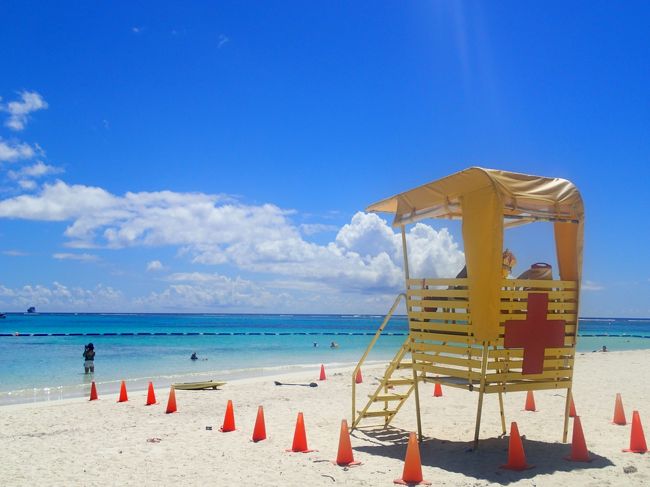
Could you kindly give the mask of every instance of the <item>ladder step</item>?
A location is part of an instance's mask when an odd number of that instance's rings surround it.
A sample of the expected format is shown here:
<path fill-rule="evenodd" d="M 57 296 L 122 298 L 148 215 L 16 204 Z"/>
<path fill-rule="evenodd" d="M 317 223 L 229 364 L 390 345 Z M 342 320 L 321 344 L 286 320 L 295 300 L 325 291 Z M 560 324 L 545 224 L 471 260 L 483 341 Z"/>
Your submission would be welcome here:
<path fill-rule="evenodd" d="M 414 383 L 413 379 L 389 379 L 385 381 L 386 386 L 387 385 L 411 385 Z"/>
<path fill-rule="evenodd" d="M 367 411 L 363 414 L 362 411 L 358 411 L 359 415 L 362 417 L 374 417 L 389 416 L 394 414 L 396 412 L 393 410 L 384 410 L 380 411 Z"/>
<path fill-rule="evenodd" d="M 405 395 L 392 394 L 390 395 L 386 395 L 374 397 L 374 399 L 372 395 L 368 395 L 369 398 L 373 399 L 374 402 L 395 401 L 400 401 L 408 397 L 409 396 Z"/>
<path fill-rule="evenodd" d="M 410 361 L 403 361 L 398 364 L 396 368 L 399 369 L 405 369 L 412 368 L 412 362 Z"/>

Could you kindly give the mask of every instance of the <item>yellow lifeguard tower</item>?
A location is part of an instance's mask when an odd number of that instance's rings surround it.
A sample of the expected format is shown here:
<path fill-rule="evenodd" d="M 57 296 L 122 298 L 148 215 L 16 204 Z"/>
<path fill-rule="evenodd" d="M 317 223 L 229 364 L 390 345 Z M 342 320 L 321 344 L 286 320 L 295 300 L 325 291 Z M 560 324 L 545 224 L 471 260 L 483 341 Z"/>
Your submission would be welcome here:
<path fill-rule="evenodd" d="M 568 180 L 527 175 L 497 170 L 473 167 L 368 206 L 367 211 L 394 213 L 393 226 L 401 227 L 406 293 L 399 295 L 353 373 L 352 424 L 355 429 L 364 418 L 381 417 L 387 426 L 410 395 L 414 394 L 419 439 L 422 437 L 418 383 L 436 383 L 479 393 L 474 442 L 478 443 L 484 394 L 498 393 L 502 430 L 506 433 L 502 393 L 549 389 L 567 389 L 563 436 L 566 443 L 577 331 L 583 244 L 583 203 L 577 188 Z M 461 219 L 467 270 L 465 278 L 428 278 L 424 276 L 410 276 L 405 226 L 428 218 Z M 560 279 L 509 279 L 502 276 L 503 233 L 506 228 L 538 221 L 553 222 Z M 408 337 L 391 361 L 378 387 L 364 407 L 357 411 L 355 376 L 403 297 L 406 301 L 409 330 Z M 397 370 L 410 369 L 413 373 L 399 378 Z"/>

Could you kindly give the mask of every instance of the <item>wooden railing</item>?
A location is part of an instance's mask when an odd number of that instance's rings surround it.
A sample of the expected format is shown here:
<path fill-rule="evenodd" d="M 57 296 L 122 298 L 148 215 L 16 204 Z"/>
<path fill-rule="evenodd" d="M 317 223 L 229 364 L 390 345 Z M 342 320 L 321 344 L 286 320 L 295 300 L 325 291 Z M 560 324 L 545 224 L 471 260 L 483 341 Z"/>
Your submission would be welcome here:
<path fill-rule="evenodd" d="M 473 390 L 484 380 L 484 393 L 539 389 L 567 388 L 571 385 L 577 330 L 578 285 L 575 281 L 503 279 L 501 297 L 500 334 L 496 339 L 486 344 L 475 339 L 471 319 L 467 279 L 409 279 L 407 297 L 410 335 L 412 339 L 414 370 L 424 373 L 424 380 L 441 382 L 450 386 Z M 545 349 L 543 371 L 538 374 L 522 374 L 523 350 L 515 348 L 504 349 L 504 323 L 509 320 L 524 320 L 527 316 L 527 300 L 530 292 L 548 294 L 548 306 L 547 319 L 565 321 L 564 347 Z"/>

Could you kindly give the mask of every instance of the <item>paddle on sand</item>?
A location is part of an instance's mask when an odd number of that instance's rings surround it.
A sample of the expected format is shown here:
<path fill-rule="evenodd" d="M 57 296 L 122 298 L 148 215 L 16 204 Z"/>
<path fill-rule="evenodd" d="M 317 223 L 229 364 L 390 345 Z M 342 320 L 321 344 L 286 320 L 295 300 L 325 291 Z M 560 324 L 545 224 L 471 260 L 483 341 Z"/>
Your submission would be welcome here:
<path fill-rule="evenodd" d="M 308 384 L 304 384 L 288 383 L 282 383 L 278 381 L 274 381 L 275 385 L 279 386 L 282 385 L 293 385 L 297 386 L 314 387 L 318 387 L 318 384 L 314 382 L 312 382 Z"/>

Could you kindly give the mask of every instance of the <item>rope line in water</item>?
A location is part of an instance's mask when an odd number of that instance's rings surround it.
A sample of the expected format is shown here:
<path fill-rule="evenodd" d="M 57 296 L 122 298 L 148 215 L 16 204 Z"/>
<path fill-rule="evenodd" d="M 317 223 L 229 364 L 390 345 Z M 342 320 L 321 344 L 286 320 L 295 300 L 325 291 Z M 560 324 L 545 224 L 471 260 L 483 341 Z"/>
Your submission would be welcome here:
<path fill-rule="evenodd" d="M 111 332 L 99 333 L 95 332 L 81 333 L 24 333 L 16 332 L 14 333 L 0 333 L 0 337 L 63 337 L 86 336 L 101 336 L 105 337 L 112 336 L 212 336 L 216 335 L 221 336 L 280 336 L 315 335 L 358 336 L 362 335 L 373 336 L 376 332 L 266 332 Z M 579 334 L 579 337 L 631 338 L 650 338 L 650 336 L 626 334 Z M 385 332 L 380 335 L 387 336 L 405 336 L 409 333 L 403 332 Z"/>
<path fill-rule="evenodd" d="M 98 336 L 178 336 L 259 336 L 263 335 L 267 336 L 308 335 L 337 335 L 341 336 L 364 335 L 375 335 L 375 332 L 368 332 L 364 333 L 356 332 L 289 332 L 114 332 L 98 333 L 94 332 L 84 333 L 24 333 L 17 332 L 13 333 L 0 333 L 0 337 L 43 337 Z M 390 332 L 381 334 L 385 336 L 406 336 L 407 332 Z"/>

